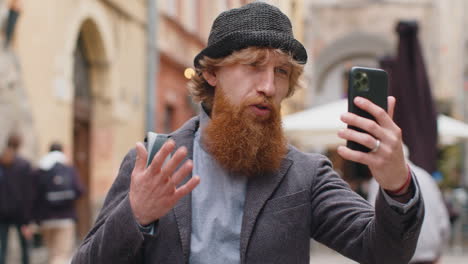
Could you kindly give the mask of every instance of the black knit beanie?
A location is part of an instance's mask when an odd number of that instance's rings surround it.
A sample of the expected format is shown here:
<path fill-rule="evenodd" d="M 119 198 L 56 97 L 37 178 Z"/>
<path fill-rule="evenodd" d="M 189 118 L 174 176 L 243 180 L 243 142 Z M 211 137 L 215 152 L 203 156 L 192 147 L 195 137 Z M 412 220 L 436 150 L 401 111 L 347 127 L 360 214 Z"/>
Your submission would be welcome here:
<path fill-rule="evenodd" d="M 206 56 L 212 58 L 220 58 L 228 56 L 233 52 L 239 50 L 252 46 L 278 48 L 290 54 L 299 63 L 304 65 L 307 61 L 307 52 L 301 43 L 294 38 L 291 23 L 288 17 L 276 7 L 262 2 L 253 2 L 242 7 L 229 10 L 222 13 L 217 17 L 213 23 L 209 37 L 207 47 L 203 50 L 195 57 L 194 62 L 195 67 L 199 68 L 199 60 Z"/>

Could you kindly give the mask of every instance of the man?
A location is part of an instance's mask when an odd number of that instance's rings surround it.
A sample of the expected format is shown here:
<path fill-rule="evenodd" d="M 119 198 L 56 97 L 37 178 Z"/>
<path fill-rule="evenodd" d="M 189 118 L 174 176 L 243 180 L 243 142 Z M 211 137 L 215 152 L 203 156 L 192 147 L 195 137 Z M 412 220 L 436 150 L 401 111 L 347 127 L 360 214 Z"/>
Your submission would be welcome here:
<path fill-rule="evenodd" d="M 414 164 L 408 159 L 409 155 L 408 148 L 404 145 L 404 153 L 408 163 L 412 170 L 414 175 L 418 181 L 422 197 L 424 198 L 425 204 L 425 213 L 420 235 L 414 255 L 409 263 L 414 264 L 434 264 L 439 263 L 441 257 L 445 246 L 448 242 L 450 235 L 450 226 L 449 215 L 442 195 L 437 184 L 430 174 L 423 169 Z M 375 204 L 375 200 L 377 196 L 379 188 L 378 183 L 372 179 L 369 185 L 369 189 L 368 200 L 371 204 Z"/>
<path fill-rule="evenodd" d="M 53 143 L 50 147 L 50 152 L 39 161 L 39 169 L 36 175 L 38 183 L 35 210 L 35 218 L 41 226 L 41 230 L 48 253 L 49 264 L 56 264 L 69 263 L 75 244 L 75 222 L 77 217 L 75 206 L 75 202 L 83 192 L 83 188 L 81 184 L 76 170 L 68 164 L 67 158 L 63 152 L 63 146 L 59 143 Z"/>
<path fill-rule="evenodd" d="M 289 19 L 277 8 L 262 2 L 257 2 L 221 13 L 213 23 L 207 46 L 194 60 L 197 72 L 192 84 L 192 95 L 201 102 L 201 113 L 171 135 L 171 139 L 158 152 L 149 167 L 145 167 L 147 152 L 141 142 L 125 157 L 116 180 L 108 195 L 96 223 L 74 257 L 74 263 L 309 263 L 310 237 L 361 263 L 406 263 L 412 256 L 420 228 L 423 207 L 418 188 L 405 163 L 402 152 L 400 131 L 391 119 L 395 103 L 393 98 L 389 99 L 389 114 L 362 98 L 356 100 L 356 104 L 376 117 L 378 123 L 347 113 L 342 118 L 345 122 L 369 131 L 373 136 L 348 130 L 340 131 L 339 136 L 368 146 L 374 152 L 362 153 L 341 147 L 337 150 L 345 158 L 367 164 L 384 190 L 380 193 L 375 211 L 368 203 L 350 190 L 348 185 L 334 172 L 329 161 L 321 155 L 303 153 L 287 144 L 281 129 L 280 103 L 292 93 L 308 57 L 305 49 L 293 36 Z M 164 162 L 171 152 L 173 157 Z"/>
<path fill-rule="evenodd" d="M 0 159 L 0 264 L 5 264 L 7 259 L 8 239 L 8 235 L 10 226 L 15 227 L 19 237 L 19 241 L 21 245 L 22 261 L 23 264 L 29 263 L 29 255 L 28 240 L 33 236 L 28 226 L 29 222 L 32 220 L 33 186 L 34 182 L 32 178 L 31 169 L 29 162 L 19 157 L 18 152 L 21 145 L 21 137 L 17 134 L 13 133 L 9 135 L 5 149 L 1 152 Z"/>

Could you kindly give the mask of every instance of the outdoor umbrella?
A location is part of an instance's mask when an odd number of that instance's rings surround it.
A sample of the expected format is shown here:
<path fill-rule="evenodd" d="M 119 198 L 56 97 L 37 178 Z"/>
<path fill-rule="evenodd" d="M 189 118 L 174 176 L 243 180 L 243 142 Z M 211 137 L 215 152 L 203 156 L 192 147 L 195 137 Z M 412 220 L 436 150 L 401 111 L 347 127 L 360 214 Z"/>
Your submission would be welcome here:
<path fill-rule="evenodd" d="M 417 34 L 418 32 L 418 24 L 414 21 L 402 21 L 397 24 L 396 30 L 399 36 L 398 50 L 395 63 L 393 65 L 383 65 L 389 72 L 391 81 L 390 86 L 389 93 L 395 97 L 397 101 L 394 116 L 394 121 L 402 130 L 403 141 L 408 146 L 410 154 L 410 160 L 430 173 L 436 171 L 437 157 L 437 118 L 428 78 L 420 45 Z"/>
<path fill-rule="evenodd" d="M 329 147 L 335 147 L 340 144 L 344 145 L 346 142 L 337 136 L 338 130 L 347 127 L 340 119 L 340 115 L 347 111 L 347 99 L 342 99 L 330 103 L 318 106 L 299 112 L 288 115 L 283 118 L 283 128 L 288 138 L 306 148 L 310 148 L 323 149 Z M 439 114 L 437 119 L 438 129 L 439 143 L 443 145 L 453 144 L 461 140 L 468 140 L 468 124 L 452 118 L 445 115 Z"/>

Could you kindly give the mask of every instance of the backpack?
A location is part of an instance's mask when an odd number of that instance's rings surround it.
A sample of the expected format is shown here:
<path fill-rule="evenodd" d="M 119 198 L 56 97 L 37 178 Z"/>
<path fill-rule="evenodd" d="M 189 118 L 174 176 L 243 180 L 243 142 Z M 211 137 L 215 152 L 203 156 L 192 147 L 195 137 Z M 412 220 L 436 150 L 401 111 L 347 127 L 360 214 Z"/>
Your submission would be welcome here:
<path fill-rule="evenodd" d="M 74 200 L 78 199 L 78 193 L 77 189 L 75 185 L 75 172 L 73 168 L 57 162 L 51 169 L 42 172 L 43 192 L 46 203 L 52 207 L 62 207 L 72 205 Z"/>

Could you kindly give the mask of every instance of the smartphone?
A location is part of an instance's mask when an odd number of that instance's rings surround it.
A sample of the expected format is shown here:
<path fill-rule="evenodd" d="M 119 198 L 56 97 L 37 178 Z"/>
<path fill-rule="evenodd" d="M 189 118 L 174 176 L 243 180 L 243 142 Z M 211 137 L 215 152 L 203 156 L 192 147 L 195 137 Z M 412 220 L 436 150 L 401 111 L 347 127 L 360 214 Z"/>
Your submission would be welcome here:
<path fill-rule="evenodd" d="M 349 73 L 348 82 L 348 112 L 350 112 L 369 119 L 375 120 L 375 118 L 369 113 L 361 109 L 354 104 L 354 98 L 358 96 L 363 97 L 371 101 L 375 104 L 387 111 L 388 81 L 388 75 L 384 70 L 371 68 L 359 67 L 352 67 Z M 352 141 L 347 141 L 347 148 L 364 152 L 369 152 L 370 149 L 362 145 Z M 369 133 L 359 128 L 352 126 L 348 126 L 348 128 L 367 133 Z"/>

